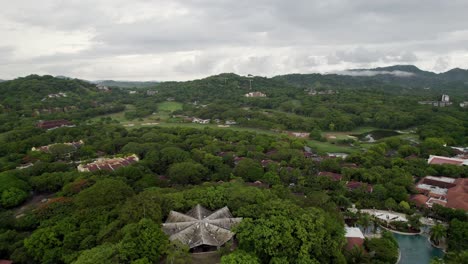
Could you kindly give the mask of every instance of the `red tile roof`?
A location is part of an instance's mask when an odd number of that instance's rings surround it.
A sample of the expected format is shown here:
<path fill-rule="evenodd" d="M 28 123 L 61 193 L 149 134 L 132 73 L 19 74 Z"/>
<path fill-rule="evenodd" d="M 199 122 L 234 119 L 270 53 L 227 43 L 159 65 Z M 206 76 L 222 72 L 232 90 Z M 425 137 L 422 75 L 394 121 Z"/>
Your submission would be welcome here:
<path fill-rule="evenodd" d="M 457 158 L 453 158 L 441 156 L 435 156 L 431 155 L 428 160 L 428 164 L 435 165 L 437 165 L 448 164 L 461 166 L 462 165 L 467 161 L 462 159 Z"/>
<path fill-rule="evenodd" d="M 456 185 L 455 187 L 449 189 L 447 195 L 447 207 L 458 209 L 463 209 L 468 211 L 468 179 L 464 178 L 460 178 L 455 181 Z"/>
<path fill-rule="evenodd" d="M 350 250 L 354 248 L 355 246 L 360 247 L 362 247 L 364 242 L 364 239 L 357 237 L 348 237 L 346 238 L 347 242 L 347 245 L 346 243 L 345 249 L 349 251 Z"/>
<path fill-rule="evenodd" d="M 343 176 L 341 174 L 330 172 L 320 172 L 319 171 L 318 176 L 330 177 L 329 178 L 335 181 L 339 181 L 342 180 Z"/>
<path fill-rule="evenodd" d="M 365 185 L 366 183 L 354 181 L 349 181 L 346 185 L 346 187 L 350 190 L 355 190 L 361 188 L 361 186 Z M 373 190 L 373 189 L 372 185 L 368 184 L 367 185 L 367 192 L 372 192 Z"/>
<path fill-rule="evenodd" d="M 69 121 L 65 120 L 49 120 L 47 121 L 41 121 L 37 123 L 37 127 L 44 129 L 50 129 L 65 126 L 71 126 L 74 124 Z"/>
<path fill-rule="evenodd" d="M 427 206 L 426 203 L 427 202 L 429 198 L 426 196 L 422 194 L 418 194 L 411 196 L 410 201 L 413 201 L 416 205 L 421 206 Z"/>

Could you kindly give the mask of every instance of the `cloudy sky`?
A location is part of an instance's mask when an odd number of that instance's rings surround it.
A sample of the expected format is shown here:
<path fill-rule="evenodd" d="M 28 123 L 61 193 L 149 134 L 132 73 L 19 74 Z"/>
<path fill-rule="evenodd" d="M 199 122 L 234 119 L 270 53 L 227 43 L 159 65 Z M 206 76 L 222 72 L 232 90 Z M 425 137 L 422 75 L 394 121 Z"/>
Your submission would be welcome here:
<path fill-rule="evenodd" d="M 361 68 L 399 64 L 413 64 L 423 69 L 440 72 L 455 67 L 468 68 L 468 1 L 464 0 L 348 0 L 299 0 L 293 1 L 277 0 L 71 0 L 0 0 L 0 79 L 9 79 L 34 73 L 41 74 L 63 75 L 91 80 L 105 79 L 128 80 L 187 80 L 224 72 L 269 76 L 288 73 L 332 72 L 353 68 Z"/>

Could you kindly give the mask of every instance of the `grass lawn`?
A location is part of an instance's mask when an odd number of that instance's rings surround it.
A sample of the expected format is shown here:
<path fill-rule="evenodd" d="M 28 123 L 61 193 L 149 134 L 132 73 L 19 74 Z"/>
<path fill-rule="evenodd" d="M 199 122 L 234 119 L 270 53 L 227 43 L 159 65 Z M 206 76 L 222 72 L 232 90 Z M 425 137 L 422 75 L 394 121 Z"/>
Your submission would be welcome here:
<path fill-rule="evenodd" d="M 309 146 L 313 149 L 318 151 L 319 152 L 336 152 L 351 153 L 360 151 L 360 147 L 354 147 L 343 145 L 339 145 L 333 144 L 329 142 L 323 142 L 312 140 L 308 140 L 308 146 Z"/>
<path fill-rule="evenodd" d="M 224 128 L 220 128 L 215 124 L 206 124 L 206 125 L 191 123 L 171 123 L 166 121 L 170 118 L 172 112 L 178 110 L 182 109 L 183 104 L 178 102 L 163 102 L 158 104 L 158 112 L 142 119 L 128 120 L 125 117 L 125 112 L 136 108 L 132 105 L 127 105 L 125 111 L 101 116 L 93 118 L 90 121 L 98 121 L 102 118 L 110 117 L 112 119 L 118 121 L 129 129 L 152 126 L 171 127 L 182 127 L 202 129 L 206 127 L 217 129 L 229 129 L 237 131 L 243 131 L 266 134 L 273 135 L 283 135 L 273 131 L 253 128 L 241 127 L 236 125 Z M 354 147 L 343 145 L 332 144 L 332 142 L 338 139 L 343 139 L 348 138 L 347 135 L 358 134 L 374 130 L 376 128 L 370 127 L 361 127 L 352 131 L 344 132 L 334 132 L 336 131 L 323 132 L 323 135 L 332 135 L 337 138 L 327 142 L 323 142 L 312 140 L 307 140 L 309 146 L 319 152 L 339 152 L 350 153 L 360 151 L 360 147 Z"/>
<path fill-rule="evenodd" d="M 178 110 L 182 110 L 183 106 L 183 104 L 178 102 L 163 102 L 158 104 L 158 111 L 173 112 Z"/>

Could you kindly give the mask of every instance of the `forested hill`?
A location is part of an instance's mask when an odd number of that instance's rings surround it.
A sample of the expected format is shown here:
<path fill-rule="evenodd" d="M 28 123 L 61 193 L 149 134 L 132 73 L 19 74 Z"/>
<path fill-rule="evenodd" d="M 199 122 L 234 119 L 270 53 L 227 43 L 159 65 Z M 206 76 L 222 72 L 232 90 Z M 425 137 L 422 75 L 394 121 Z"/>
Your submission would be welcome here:
<path fill-rule="evenodd" d="M 67 78 L 58 78 L 46 75 L 46 76 L 31 75 L 0 83 L 0 132 L 11 130 L 11 128 L 26 125 L 32 125 L 38 120 L 57 119 L 82 120 L 89 117 L 117 111 L 122 111 L 124 107 L 119 101 L 129 94 L 119 90 L 99 90 L 96 85 L 82 80 Z"/>
<path fill-rule="evenodd" d="M 91 96 L 97 92 L 96 86 L 87 82 L 75 79 L 64 79 L 47 76 L 29 75 L 31 76 L 24 77 L 9 81 L 2 82 L 0 85 L 0 92 L 2 95 L 0 103 L 6 108 L 22 109 L 26 106 L 47 104 L 45 103 L 49 101 L 62 101 L 73 102 L 77 99 L 82 98 L 87 96 Z"/>
<path fill-rule="evenodd" d="M 379 87 L 388 90 L 398 90 L 403 88 L 418 89 L 431 89 L 438 92 L 458 92 L 466 95 L 468 92 L 468 70 L 456 68 L 443 73 L 436 73 L 422 70 L 412 65 L 394 65 L 396 66 L 383 67 L 368 69 L 354 69 L 333 74 L 293 74 L 277 76 L 274 79 L 285 81 L 290 84 L 303 87 L 310 87 L 314 88 L 319 84 L 318 88 L 325 87 L 332 87 L 337 85 L 354 88 L 355 87 L 364 88 L 368 87 L 375 88 Z"/>

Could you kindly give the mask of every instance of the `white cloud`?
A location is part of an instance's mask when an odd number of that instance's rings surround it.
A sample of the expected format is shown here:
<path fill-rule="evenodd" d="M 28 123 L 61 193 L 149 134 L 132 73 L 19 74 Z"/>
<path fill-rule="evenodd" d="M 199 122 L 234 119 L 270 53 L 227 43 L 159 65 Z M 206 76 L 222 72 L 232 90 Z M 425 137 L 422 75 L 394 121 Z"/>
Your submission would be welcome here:
<path fill-rule="evenodd" d="M 33 73 L 58 75 L 60 74 L 89 79 L 181 80 L 201 77 L 221 72 L 251 73 L 258 75 L 271 75 L 295 72 L 317 72 L 338 71 L 350 68 L 363 68 L 396 64 L 414 64 L 424 69 L 443 71 L 453 67 L 467 68 L 468 21 L 465 17 L 468 9 L 468 1 L 449 1 L 428 0 L 424 1 L 385 0 L 379 1 L 365 0 L 347 1 L 343 0 L 317 1 L 302 0 L 292 2 L 277 0 L 195 0 L 191 1 L 173 0 L 66 0 L 44 0 L 38 1 L 16 0 L 3 3 L 0 12 L 0 32 L 2 39 L 0 50 L 0 78 L 12 78 Z M 437 58 L 443 58 L 448 63 L 436 62 Z"/>

